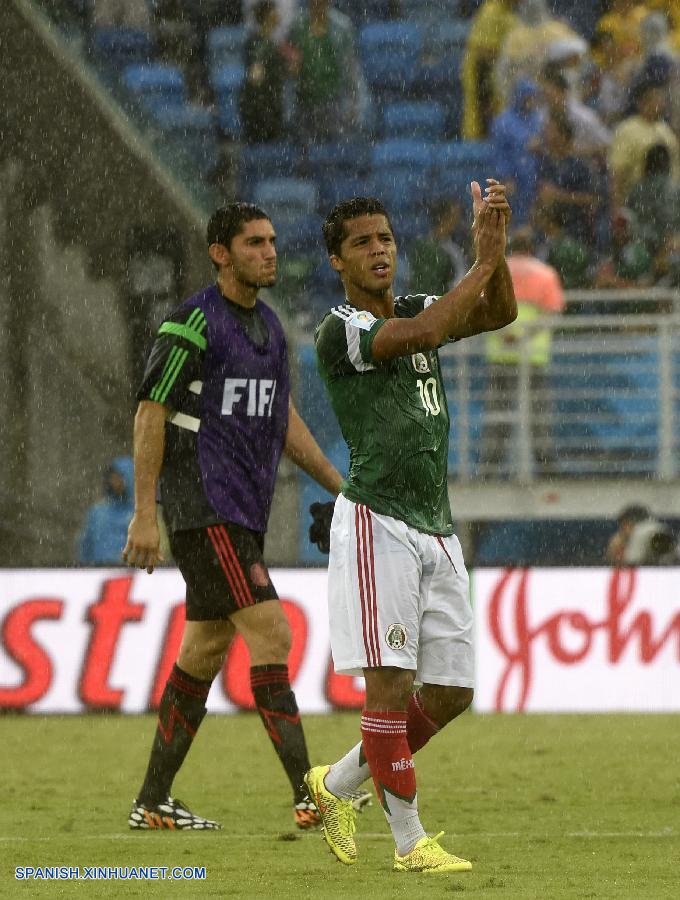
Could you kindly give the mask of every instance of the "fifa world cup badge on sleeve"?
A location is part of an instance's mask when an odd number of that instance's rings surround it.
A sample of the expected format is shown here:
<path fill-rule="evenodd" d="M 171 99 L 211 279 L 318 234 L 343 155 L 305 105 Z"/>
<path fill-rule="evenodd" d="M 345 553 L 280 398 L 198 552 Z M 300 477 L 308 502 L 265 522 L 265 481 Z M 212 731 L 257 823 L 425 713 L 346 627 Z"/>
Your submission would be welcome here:
<path fill-rule="evenodd" d="M 386 642 L 391 649 L 396 650 L 400 650 L 405 647 L 407 640 L 407 631 L 405 626 L 400 623 L 394 623 L 389 626 L 385 636 Z"/>
<path fill-rule="evenodd" d="M 349 324 L 368 331 L 376 321 L 376 318 L 369 312 L 365 310 L 360 310 L 353 315 L 349 321 Z"/>

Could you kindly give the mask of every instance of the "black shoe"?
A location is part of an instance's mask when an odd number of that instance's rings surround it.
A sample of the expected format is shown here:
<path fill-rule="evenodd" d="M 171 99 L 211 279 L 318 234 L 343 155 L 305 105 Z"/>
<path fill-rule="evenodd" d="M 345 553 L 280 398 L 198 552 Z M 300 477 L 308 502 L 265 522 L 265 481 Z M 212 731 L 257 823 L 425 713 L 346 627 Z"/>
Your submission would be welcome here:
<path fill-rule="evenodd" d="M 128 824 L 131 829 L 148 830 L 215 830 L 223 827 L 220 823 L 203 818 L 190 812 L 184 803 L 178 799 L 169 797 L 163 802 L 154 806 L 147 806 L 134 800 L 128 819 Z"/>

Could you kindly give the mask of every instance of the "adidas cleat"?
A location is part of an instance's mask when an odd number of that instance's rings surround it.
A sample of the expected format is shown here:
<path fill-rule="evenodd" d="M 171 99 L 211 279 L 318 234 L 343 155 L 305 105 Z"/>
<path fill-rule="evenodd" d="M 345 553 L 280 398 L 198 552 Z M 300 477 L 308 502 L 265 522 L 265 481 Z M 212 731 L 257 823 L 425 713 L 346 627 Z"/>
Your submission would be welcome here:
<path fill-rule="evenodd" d="M 148 830 L 215 830 L 223 828 L 220 823 L 196 815 L 190 811 L 182 801 L 169 797 L 163 802 L 154 806 L 147 806 L 134 800 L 128 819 L 128 824 L 131 829 Z"/>
<path fill-rule="evenodd" d="M 354 837 L 356 812 L 351 801 L 339 798 L 326 789 L 324 779 L 330 768 L 329 766 L 318 766 L 311 769 L 305 776 L 305 783 L 309 791 L 309 795 L 320 815 L 324 838 L 331 851 L 339 861 L 346 865 L 353 865 L 356 861 L 357 855 Z"/>
<path fill-rule="evenodd" d="M 440 873 L 469 871 L 473 868 L 470 862 L 450 854 L 439 845 L 438 841 L 445 832 L 441 832 L 433 838 L 424 837 L 419 840 L 411 852 L 400 858 L 395 851 L 393 871 L 406 871 L 426 873 Z"/>
<path fill-rule="evenodd" d="M 315 805 L 309 800 L 306 799 L 296 804 L 293 807 L 295 824 L 298 828 L 304 830 L 321 825 L 321 818 Z"/>

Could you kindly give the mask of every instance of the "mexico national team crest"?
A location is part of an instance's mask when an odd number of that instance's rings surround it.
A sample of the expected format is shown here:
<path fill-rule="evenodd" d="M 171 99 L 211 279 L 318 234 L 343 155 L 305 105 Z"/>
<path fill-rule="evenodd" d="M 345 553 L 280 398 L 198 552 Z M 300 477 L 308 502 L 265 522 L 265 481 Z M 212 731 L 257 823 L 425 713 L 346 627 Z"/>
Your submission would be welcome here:
<path fill-rule="evenodd" d="M 423 353 L 417 353 L 412 355 L 412 363 L 416 372 L 423 374 L 429 372 L 430 370 L 429 362 L 427 356 Z"/>
<path fill-rule="evenodd" d="M 405 647 L 407 640 L 407 634 L 406 627 L 400 623 L 393 623 L 388 628 L 385 637 L 387 645 L 394 650 L 400 650 Z"/>

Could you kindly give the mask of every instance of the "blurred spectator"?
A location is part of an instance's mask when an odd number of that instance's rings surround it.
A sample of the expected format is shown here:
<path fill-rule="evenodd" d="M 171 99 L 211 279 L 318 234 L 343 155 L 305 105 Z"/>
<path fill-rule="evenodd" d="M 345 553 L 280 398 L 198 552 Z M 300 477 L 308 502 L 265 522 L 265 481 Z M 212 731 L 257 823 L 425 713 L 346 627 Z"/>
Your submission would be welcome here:
<path fill-rule="evenodd" d="M 460 204 L 452 200 L 445 199 L 432 204 L 430 211 L 431 230 L 427 236 L 416 240 L 409 255 L 410 283 L 410 292 L 442 295 L 464 276 L 469 266 L 463 249 L 457 241 L 462 212 Z"/>
<path fill-rule="evenodd" d="M 660 249 L 666 237 L 680 232 L 680 189 L 671 179 L 671 160 L 668 148 L 665 144 L 655 144 L 646 153 L 642 178 L 629 194 L 625 205 L 635 216 L 637 223 L 637 233 L 652 254 L 656 254 Z"/>
<path fill-rule="evenodd" d="M 240 97 L 240 114 L 243 140 L 248 143 L 258 143 L 281 140 L 284 133 L 284 88 L 287 66 L 283 53 L 273 38 L 278 22 L 278 14 L 275 0 L 259 0 L 254 9 L 256 29 L 248 38 L 244 48 L 243 57 L 245 76 Z"/>
<path fill-rule="evenodd" d="M 484 0 L 472 22 L 466 45 L 461 74 L 464 107 L 463 108 L 462 137 L 467 140 L 483 139 L 487 136 L 493 116 L 502 110 L 502 102 L 496 87 L 495 69 L 499 53 L 507 33 L 519 22 L 514 12 L 520 0 Z"/>
<path fill-rule="evenodd" d="M 633 68 L 635 82 L 648 82 L 665 88 L 666 96 L 666 112 L 669 123 L 677 134 L 680 128 L 680 93 L 677 89 L 680 78 L 680 55 L 676 49 L 671 46 L 667 17 L 662 12 L 653 12 L 642 21 L 641 30 L 642 55 L 639 61 Z"/>
<path fill-rule="evenodd" d="M 591 269 L 593 252 L 589 244 L 570 235 L 565 230 L 561 215 L 556 214 L 552 207 L 535 211 L 534 220 L 535 227 L 542 236 L 542 241 L 536 255 L 553 267 L 557 272 L 563 287 L 568 290 L 591 287 Z"/>
<path fill-rule="evenodd" d="M 517 9 L 519 19 L 506 36 L 501 49 L 495 73 L 498 90 L 502 97 L 506 97 L 510 86 L 520 77 L 536 79 L 548 60 L 549 49 L 560 44 L 565 48 L 574 50 L 582 56 L 587 46 L 585 41 L 565 22 L 552 16 L 548 7 L 547 0 L 521 0 Z"/>
<path fill-rule="evenodd" d="M 193 7 L 179 0 L 156 0 L 153 9 L 153 30 L 159 61 L 178 66 L 184 71 L 189 94 L 193 100 L 206 104 L 210 102 L 209 83 L 208 74 L 201 48 L 201 41 Z"/>
<path fill-rule="evenodd" d="M 597 113 L 604 125 L 609 127 L 621 118 L 628 107 L 630 98 L 630 89 L 635 63 L 629 60 L 621 60 L 617 54 L 613 38 L 609 32 L 595 32 L 590 43 L 590 54 L 584 65 L 581 83 L 581 94 L 583 102 Z"/>
<path fill-rule="evenodd" d="M 561 70 L 559 64 L 548 64 L 543 71 L 541 80 L 542 96 L 542 114 L 544 121 L 551 117 L 566 119 L 573 128 L 573 152 L 580 157 L 589 156 L 600 157 L 604 163 L 606 151 L 611 139 L 610 131 L 601 121 L 596 113 L 585 105 L 578 97 Z"/>
<path fill-rule="evenodd" d="M 555 457 L 551 434 L 552 406 L 548 371 L 551 349 L 551 329 L 531 327 L 543 316 L 563 312 L 565 305 L 564 295 L 557 272 L 535 256 L 534 238 L 530 229 L 522 228 L 513 235 L 508 263 L 518 305 L 518 315 L 515 321 L 501 330 L 487 334 L 485 340 L 486 358 L 489 365 L 489 382 L 486 394 L 481 459 L 485 474 L 489 474 L 490 467 L 501 465 L 507 455 L 508 445 L 517 417 L 520 365 L 523 358 L 529 362 L 529 383 L 531 398 L 531 425 L 535 458 L 544 468 L 553 465 Z"/>
<path fill-rule="evenodd" d="M 602 259 L 596 271 L 593 284 L 594 288 L 616 288 L 620 289 L 647 286 L 653 283 L 653 257 L 638 234 L 636 218 L 628 209 L 620 208 L 611 221 L 611 253 Z M 639 310 L 643 311 L 644 305 Z"/>
<path fill-rule="evenodd" d="M 508 107 L 494 119 L 491 129 L 491 138 L 500 179 L 506 184 L 513 208 L 513 220 L 517 226 L 527 221 L 536 187 L 536 160 L 530 149 L 533 139 L 537 137 L 541 128 L 541 117 L 537 107 L 538 87 L 533 81 L 526 79 L 519 79 L 514 86 Z"/>
<path fill-rule="evenodd" d="M 95 504 L 88 510 L 80 539 L 78 562 L 82 564 L 97 565 L 121 564 L 121 553 L 126 543 L 128 526 L 134 511 L 133 461 L 130 457 L 123 456 L 114 458 L 104 473 L 104 491 L 105 499 Z"/>
<path fill-rule="evenodd" d="M 610 0 L 609 9 L 600 19 L 596 26 L 596 31 L 611 35 L 617 60 L 620 61 L 638 56 L 640 52 L 640 25 L 647 12 L 646 6 L 634 0 Z"/>
<path fill-rule="evenodd" d="M 126 28 L 148 29 L 150 25 L 149 7 L 146 0 L 93 0 L 92 17 L 92 24 L 97 28 L 109 27 Z"/>
<path fill-rule="evenodd" d="M 563 225 L 565 233 L 579 240 L 590 241 L 593 235 L 593 223 L 599 197 L 593 192 L 592 175 L 587 165 L 575 155 L 573 147 L 574 131 L 570 123 L 562 117 L 550 117 L 545 124 L 541 136 L 541 143 L 536 153 L 537 169 L 537 190 L 536 205 L 539 210 L 546 210 Z"/>
<path fill-rule="evenodd" d="M 610 540 L 605 553 L 605 560 L 613 565 L 676 565 L 680 560 L 677 541 L 668 526 L 653 517 L 649 509 L 644 505 L 634 504 L 623 509 L 617 518 L 618 529 Z"/>
<path fill-rule="evenodd" d="M 300 4 L 299 0 L 275 0 L 278 17 L 278 21 L 273 34 L 273 40 L 280 45 L 286 38 L 288 34 L 299 8 Z M 255 10 L 260 0 L 243 0 L 243 10 L 246 23 L 252 28 L 255 24 Z"/>
<path fill-rule="evenodd" d="M 302 142 L 333 140 L 352 133 L 361 122 L 366 93 L 365 82 L 360 68 L 354 30 L 350 19 L 331 6 L 328 0 L 309 0 L 309 11 L 303 11 L 296 17 L 289 35 L 289 41 L 295 52 L 294 70 L 297 78 L 295 116 L 295 130 Z"/>
<path fill-rule="evenodd" d="M 677 138 L 663 118 L 665 107 L 665 88 L 643 83 L 637 87 L 634 99 L 636 112 L 621 122 L 614 134 L 609 153 L 609 167 L 611 176 L 612 208 L 617 210 L 643 176 L 646 155 L 649 149 L 656 144 L 664 144 L 669 152 L 671 163 L 671 177 L 673 184 L 677 183 L 680 166 L 680 146 Z"/>

